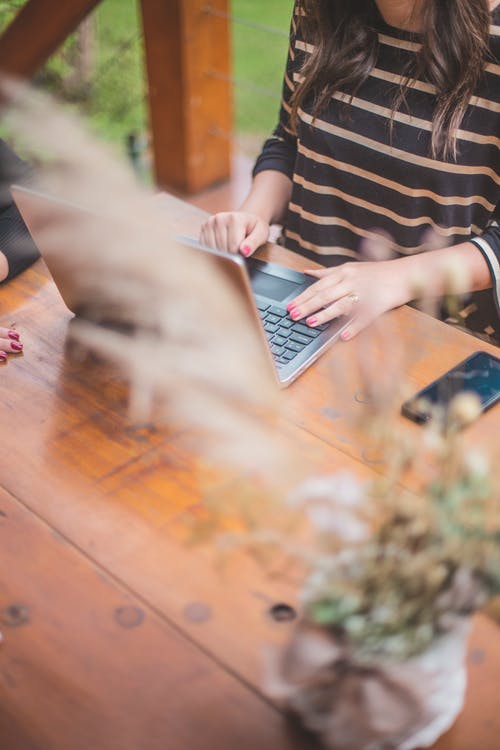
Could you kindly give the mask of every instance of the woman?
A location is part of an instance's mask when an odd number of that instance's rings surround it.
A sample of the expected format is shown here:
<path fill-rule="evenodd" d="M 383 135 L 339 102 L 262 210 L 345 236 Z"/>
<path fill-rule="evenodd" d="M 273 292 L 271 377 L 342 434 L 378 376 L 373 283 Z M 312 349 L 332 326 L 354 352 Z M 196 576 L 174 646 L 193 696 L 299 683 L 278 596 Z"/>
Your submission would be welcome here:
<path fill-rule="evenodd" d="M 24 181 L 29 174 L 29 169 L 5 143 L 0 138 L 0 283 L 9 280 L 33 263 L 40 255 L 12 199 L 9 186 L 15 182 Z M 14 330 L 0 327 L 0 362 L 6 362 L 8 354 L 21 352 L 23 348 L 19 333 Z"/>
<path fill-rule="evenodd" d="M 284 245 L 331 268 L 309 272 L 319 280 L 289 306 L 291 317 L 313 327 L 344 313 L 357 313 L 341 337 L 349 340 L 381 313 L 415 299 L 418 285 L 425 285 L 425 295 L 440 296 L 449 291 L 450 267 L 459 263 L 461 283 L 455 274 L 455 292 L 474 292 L 463 314 L 470 329 L 499 336 L 500 230 L 495 223 L 500 211 L 500 9 L 498 0 L 296 0 L 279 123 L 256 161 L 252 190 L 239 211 L 214 215 L 202 227 L 201 240 L 215 247 L 249 256 L 267 238 L 271 222 L 284 224 Z M 391 238 L 392 259 L 359 262 L 375 229 Z"/>

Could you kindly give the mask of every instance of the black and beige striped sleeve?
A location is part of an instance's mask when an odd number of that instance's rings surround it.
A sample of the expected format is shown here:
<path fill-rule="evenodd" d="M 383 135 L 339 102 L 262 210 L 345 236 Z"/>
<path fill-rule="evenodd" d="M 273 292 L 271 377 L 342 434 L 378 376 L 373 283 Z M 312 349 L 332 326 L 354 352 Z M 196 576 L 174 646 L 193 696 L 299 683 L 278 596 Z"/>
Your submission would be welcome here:
<path fill-rule="evenodd" d="M 271 137 L 267 139 L 256 161 L 253 172 L 254 177 L 257 173 L 267 170 L 282 172 L 292 180 L 294 172 L 297 153 L 297 139 L 290 126 L 290 102 L 294 89 L 294 77 L 300 62 L 295 47 L 297 32 L 297 13 L 294 9 L 290 30 L 290 38 L 279 113 L 279 121 Z"/>

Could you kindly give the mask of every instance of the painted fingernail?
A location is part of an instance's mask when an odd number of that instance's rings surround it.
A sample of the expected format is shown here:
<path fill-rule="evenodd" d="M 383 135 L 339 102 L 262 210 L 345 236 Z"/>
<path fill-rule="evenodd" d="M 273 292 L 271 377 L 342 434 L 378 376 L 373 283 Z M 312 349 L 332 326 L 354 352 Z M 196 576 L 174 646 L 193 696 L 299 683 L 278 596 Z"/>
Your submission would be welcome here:
<path fill-rule="evenodd" d="M 306 319 L 306 321 L 307 325 L 312 326 L 314 326 L 318 324 L 318 319 L 315 317 L 310 317 Z"/>
<path fill-rule="evenodd" d="M 251 248 L 247 245 L 245 245 L 241 247 L 241 253 L 246 257 L 248 257 L 249 256 L 251 252 Z"/>
<path fill-rule="evenodd" d="M 343 333 L 342 331 L 341 338 L 342 340 L 347 341 L 351 338 L 351 333 L 348 331 L 344 331 Z"/>
<path fill-rule="evenodd" d="M 20 335 L 17 331 L 13 330 L 9 330 L 8 333 L 8 338 L 10 338 L 12 340 L 19 340 L 20 336 Z"/>
<path fill-rule="evenodd" d="M 293 308 L 290 313 L 290 317 L 295 320 L 296 319 L 300 318 L 301 316 L 300 310 L 296 308 Z"/>
<path fill-rule="evenodd" d="M 18 351 L 18 352 L 23 350 L 23 344 L 17 341 L 13 341 L 11 344 L 11 349 L 14 351 Z"/>
<path fill-rule="evenodd" d="M 5 361 L 7 360 L 7 356 L 5 352 L 0 352 L 0 361 Z"/>
<path fill-rule="evenodd" d="M 290 302 L 286 307 L 287 311 L 290 312 L 295 308 L 296 308 L 296 303 L 294 302 Z"/>

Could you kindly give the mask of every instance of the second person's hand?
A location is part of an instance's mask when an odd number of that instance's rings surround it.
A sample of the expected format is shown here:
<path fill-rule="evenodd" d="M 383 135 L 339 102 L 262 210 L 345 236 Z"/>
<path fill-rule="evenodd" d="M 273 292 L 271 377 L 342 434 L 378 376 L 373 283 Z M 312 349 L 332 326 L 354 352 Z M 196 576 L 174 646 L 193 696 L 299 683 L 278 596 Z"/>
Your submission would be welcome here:
<path fill-rule="evenodd" d="M 8 354 L 18 354 L 23 351 L 23 345 L 20 340 L 20 336 L 18 332 L 12 329 L 0 327 L 0 362 L 6 362 Z"/>
<path fill-rule="evenodd" d="M 200 240 L 203 244 L 225 252 L 235 253 L 239 252 L 246 257 L 252 255 L 258 247 L 266 242 L 269 236 L 269 224 L 255 214 L 241 211 L 221 212 L 211 216 L 202 224 L 200 235 Z"/>

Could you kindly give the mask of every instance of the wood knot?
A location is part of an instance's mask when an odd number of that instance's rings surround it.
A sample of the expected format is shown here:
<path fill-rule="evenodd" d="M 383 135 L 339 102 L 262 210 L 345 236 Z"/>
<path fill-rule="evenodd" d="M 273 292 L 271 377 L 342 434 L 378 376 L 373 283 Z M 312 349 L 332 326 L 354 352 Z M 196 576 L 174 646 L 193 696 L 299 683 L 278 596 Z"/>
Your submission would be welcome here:
<path fill-rule="evenodd" d="M 189 622 L 196 623 L 204 623 L 211 619 L 212 613 L 210 606 L 202 602 L 193 602 L 186 605 L 184 609 L 184 616 Z"/>
<path fill-rule="evenodd" d="M 115 609 L 114 618 L 118 625 L 126 629 L 131 629 L 141 625 L 145 618 L 145 614 L 143 610 L 135 606 L 123 606 Z"/>
<path fill-rule="evenodd" d="M 154 436 L 158 433 L 158 428 L 154 424 L 150 423 L 143 423 L 139 424 L 135 424 L 127 426 L 125 432 L 133 439 L 139 442 L 147 442 Z"/>
<path fill-rule="evenodd" d="M 296 610 L 291 606 L 285 603 L 277 603 L 270 607 L 269 611 L 269 615 L 274 621 L 279 622 L 289 622 L 294 620 L 297 616 Z"/>
<path fill-rule="evenodd" d="M 335 408 L 330 406 L 325 406 L 321 408 L 321 415 L 328 419 L 333 421 L 338 420 L 342 416 L 342 412 Z"/>
<path fill-rule="evenodd" d="M 4 609 L 2 613 L 1 612 L 0 620 L 2 624 L 8 627 L 18 627 L 30 622 L 30 613 L 27 606 L 20 604 L 13 604 Z"/>

